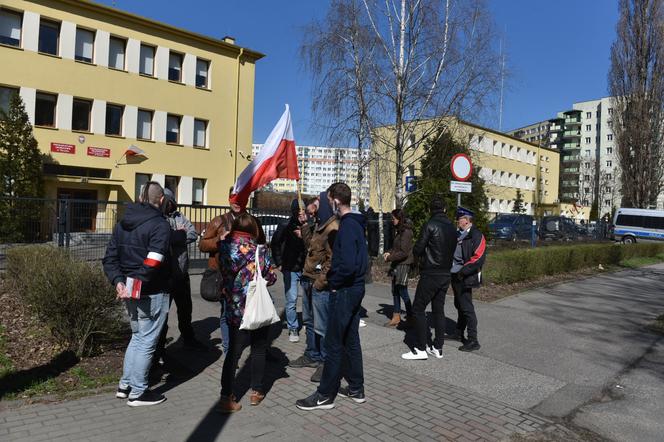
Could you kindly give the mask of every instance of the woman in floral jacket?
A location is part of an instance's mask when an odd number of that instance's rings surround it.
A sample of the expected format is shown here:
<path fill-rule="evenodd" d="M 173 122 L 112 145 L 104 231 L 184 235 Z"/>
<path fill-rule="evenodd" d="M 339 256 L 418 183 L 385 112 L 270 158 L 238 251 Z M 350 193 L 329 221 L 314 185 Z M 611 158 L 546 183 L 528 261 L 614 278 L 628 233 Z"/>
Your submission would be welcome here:
<path fill-rule="evenodd" d="M 227 308 L 225 312 L 229 327 L 229 349 L 224 362 L 221 380 L 221 396 L 218 410 L 223 413 L 232 413 L 241 409 L 241 405 L 237 403 L 233 391 L 233 387 L 238 362 L 244 349 L 251 344 L 251 384 L 252 390 L 250 400 L 251 405 L 258 405 L 265 397 L 263 381 L 267 350 L 269 345 L 269 326 L 254 330 L 239 330 L 244 312 L 249 283 L 253 280 L 256 269 L 256 249 L 259 247 L 258 257 L 261 271 L 269 286 L 276 282 L 276 276 L 272 268 L 269 250 L 263 246 L 258 246 L 256 242 L 259 230 L 258 226 L 254 218 L 246 213 L 237 217 L 233 223 L 231 231 L 220 243 L 218 256 L 222 278 L 222 293 L 226 300 Z"/>

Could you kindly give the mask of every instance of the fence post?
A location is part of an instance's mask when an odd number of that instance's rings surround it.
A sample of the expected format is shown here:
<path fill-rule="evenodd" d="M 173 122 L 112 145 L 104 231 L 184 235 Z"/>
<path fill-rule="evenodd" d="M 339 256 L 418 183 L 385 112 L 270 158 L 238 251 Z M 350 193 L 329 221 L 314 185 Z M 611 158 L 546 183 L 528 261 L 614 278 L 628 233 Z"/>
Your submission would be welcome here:
<path fill-rule="evenodd" d="M 58 247 L 63 247 L 65 244 L 65 239 L 64 237 L 66 225 L 66 206 L 65 208 L 66 200 L 62 199 L 57 200 L 58 214 Z"/>

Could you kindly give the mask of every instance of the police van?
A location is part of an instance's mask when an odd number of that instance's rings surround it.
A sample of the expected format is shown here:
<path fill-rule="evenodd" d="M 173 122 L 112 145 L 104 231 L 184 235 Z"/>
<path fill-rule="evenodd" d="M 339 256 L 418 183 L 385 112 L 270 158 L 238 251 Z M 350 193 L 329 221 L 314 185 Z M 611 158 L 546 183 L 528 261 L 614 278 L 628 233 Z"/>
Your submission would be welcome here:
<path fill-rule="evenodd" d="M 613 222 L 613 233 L 615 241 L 621 241 L 624 243 L 634 243 L 638 240 L 664 240 L 664 210 L 635 209 L 631 208 L 619 208 L 615 214 Z"/>

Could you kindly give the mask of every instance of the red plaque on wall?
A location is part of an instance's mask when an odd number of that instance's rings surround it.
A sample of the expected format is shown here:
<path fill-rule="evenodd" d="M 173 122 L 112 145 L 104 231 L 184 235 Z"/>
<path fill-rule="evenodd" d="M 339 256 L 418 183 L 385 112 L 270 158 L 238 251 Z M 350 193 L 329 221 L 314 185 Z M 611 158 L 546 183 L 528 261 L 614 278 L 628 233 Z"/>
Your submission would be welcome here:
<path fill-rule="evenodd" d="M 105 148 L 88 146 L 87 149 L 87 155 L 89 156 L 98 157 L 102 157 L 106 158 L 110 157 L 110 150 L 109 148 Z"/>
<path fill-rule="evenodd" d="M 51 152 L 61 153 L 74 154 L 75 154 L 75 145 L 69 144 L 58 143 L 52 142 L 51 145 Z"/>

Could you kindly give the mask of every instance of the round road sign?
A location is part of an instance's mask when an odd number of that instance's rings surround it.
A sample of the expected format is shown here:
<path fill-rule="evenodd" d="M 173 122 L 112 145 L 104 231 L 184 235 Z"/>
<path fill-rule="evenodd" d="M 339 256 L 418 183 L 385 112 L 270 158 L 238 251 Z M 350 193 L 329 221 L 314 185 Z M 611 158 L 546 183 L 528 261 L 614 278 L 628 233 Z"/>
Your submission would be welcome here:
<path fill-rule="evenodd" d="M 472 163 L 468 155 L 464 154 L 457 154 L 452 158 L 451 165 L 451 171 L 454 178 L 459 181 L 465 181 L 471 178 L 472 172 Z"/>

